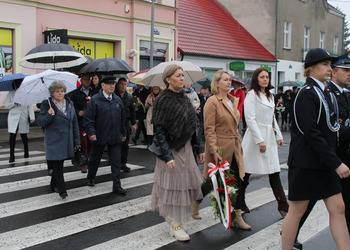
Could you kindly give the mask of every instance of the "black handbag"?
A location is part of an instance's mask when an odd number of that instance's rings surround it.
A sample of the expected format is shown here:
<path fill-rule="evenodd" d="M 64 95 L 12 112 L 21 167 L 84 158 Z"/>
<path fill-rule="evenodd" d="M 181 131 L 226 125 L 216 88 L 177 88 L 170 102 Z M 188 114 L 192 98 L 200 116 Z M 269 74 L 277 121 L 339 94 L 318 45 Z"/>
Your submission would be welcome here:
<path fill-rule="evenodd" d="M 79 148 L 75 148 L 75 151 L 74 156 L 71 161 L 74 166 L 83 166 L 88 164 L 88 157 L 85 152 L 81 147 L 77 147 Z"/>

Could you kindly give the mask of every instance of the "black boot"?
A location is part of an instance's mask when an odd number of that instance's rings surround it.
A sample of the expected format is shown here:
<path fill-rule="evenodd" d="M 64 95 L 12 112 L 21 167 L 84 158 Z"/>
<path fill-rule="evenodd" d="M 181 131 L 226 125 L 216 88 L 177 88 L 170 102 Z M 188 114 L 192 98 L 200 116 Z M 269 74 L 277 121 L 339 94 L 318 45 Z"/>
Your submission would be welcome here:
<path fill-rule="evenodd" d="M 278 203 L 278 210 L 283 218 L 284 217 L 285 217 L 288 211 L 289 205 L 286 198 L 283 188 L 281 185 L 276 186 L 272 187 L 273 192 L 276 199 Z"/>
<path fill-rule="evenodd" d="M 247 213 L 250 213 L 250 209 L 247 206 L 245 202 L 245 195 L 246 189 L 249 183 L 248 181 L 244 181 L 243 180 L 242 185 L 241 189 L 242 187 L 241 206 L 241 210 Z"/>
<path fill-rule="evenodd" d="M 10 133 L 9 143 L 10 147 L 10 154 L 9 163 L 11 163 L 15 161 L 15 156 L 14 152 L 16 141 L 16 134 Z"/>
<path fill-rule="evenodd" d="M 24 147 L 24 158 L 28 158 L 29 156 L 28 143 L 28 139 L 27 134 L 21 134 L 20 133 L 21 137 Z"/>

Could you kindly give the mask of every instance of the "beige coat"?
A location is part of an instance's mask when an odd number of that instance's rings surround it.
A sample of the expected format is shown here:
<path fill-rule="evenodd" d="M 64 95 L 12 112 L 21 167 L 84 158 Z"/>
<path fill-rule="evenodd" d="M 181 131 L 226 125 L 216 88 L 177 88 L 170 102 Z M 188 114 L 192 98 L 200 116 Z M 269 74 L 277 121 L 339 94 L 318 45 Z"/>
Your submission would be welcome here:
<path fill-rule="evenodd" d="M 146 123 L 145 121 L 147 135 L 153 135 L 154 127 L 153 129 L 153 124 L 151 123 L 153 111 L 153 105 L 154 99 L 153 101 L 153 96 L 151 93 L 147 98 L 145 102 L 145 107 L 147 111 L 146 118 Z M 149 104 L 152 103 L 152 105 Z"/>
<path fill-rule="evenodd" d="M 229 99 L 233 102 L 234 111 L 229 106 L 220 95 L 212 95 L 207 101 L 204 107 L 204 126 L 206 142 L 205 147 L 205 162 L 203 176 L 208 179 L 208 163 L 214 163 L 213 153 L 216 152 L 218 147 L 223 147 L 223 156 L 222 154 L 223 161 L 227 160 L 230 164 L 234 155 L 240 171 L 240 177 L 242 180 L 245 174 L 244 170 L 243 153 L 241 145 L 241 137 L 238 133 L 238 126 L 240 115 L 238 108 L 237 110 L 239 99 L 228 94 Z"/>

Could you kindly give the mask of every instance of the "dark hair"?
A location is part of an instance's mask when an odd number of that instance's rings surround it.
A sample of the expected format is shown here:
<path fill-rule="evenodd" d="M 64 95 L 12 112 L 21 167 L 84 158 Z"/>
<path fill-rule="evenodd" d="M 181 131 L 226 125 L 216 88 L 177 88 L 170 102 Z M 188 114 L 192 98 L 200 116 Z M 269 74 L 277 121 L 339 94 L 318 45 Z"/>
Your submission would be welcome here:
<path fill-rule="evenodd" d="M 127 83 L 127 79 L 122 77 L 123 78 L 119 78 L 117 84 L 118 84 L 122 81 L 126 81 Z"/>
<path fill-rule="evenodd" d="M 254 71 L 251 79 L 251 83 L 250 90 L 254 90 L 255 93 L 259 96 L 261 89 L 259 85 L 258 77 L 259 75 L 262 71 L 266 71 L 269 75 L 269 83 L 265 90 L 267 98 L 270 99 L 272 96 L 272 92 L 271 94 L 270 89 L 272 89 L 271 80 L 269 72 L 267 69 L 260 67 Z"/>

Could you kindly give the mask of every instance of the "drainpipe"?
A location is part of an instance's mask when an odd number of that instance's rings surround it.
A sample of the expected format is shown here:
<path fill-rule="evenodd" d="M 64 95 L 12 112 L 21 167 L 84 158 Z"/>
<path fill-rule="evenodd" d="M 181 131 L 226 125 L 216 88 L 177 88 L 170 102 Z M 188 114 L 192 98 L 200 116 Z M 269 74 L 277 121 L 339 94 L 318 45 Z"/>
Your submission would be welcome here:
<path fill-rule="evenodd" d="M 275 46 L 275 57 L 278 61 L 278 44 L 279 26 L 279 0 L 276 0 L 276 29 Z M 276 61 L 275 74 L 275 94 L 277 94 L 278 74 L 277 62 Z"/>

